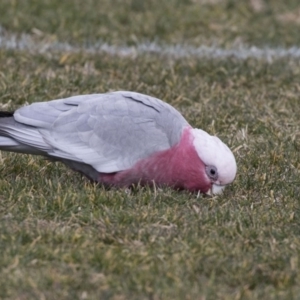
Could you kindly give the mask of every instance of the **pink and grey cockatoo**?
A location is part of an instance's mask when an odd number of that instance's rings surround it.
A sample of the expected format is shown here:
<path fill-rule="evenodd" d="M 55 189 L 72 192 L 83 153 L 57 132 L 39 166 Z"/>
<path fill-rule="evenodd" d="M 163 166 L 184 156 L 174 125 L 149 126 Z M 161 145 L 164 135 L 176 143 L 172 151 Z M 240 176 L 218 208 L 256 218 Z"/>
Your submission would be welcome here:
<path fill-rule="evenodd" d="M 156 98 L 133 92 L 120 91 L 108 93 L 74 96 L 68 98 L 36 103 L 18 109 L 14 112 L 0 112 L 0 150 L 42 155 L 53 160 L 61 161 L 71 168 L 82 173 L 92 180 L 108 186 L 127 187 L 138 184 L 145 185 L 170 186 L 176 189 L 185 189 L 192 191 L 213 194 L 221 192 L 225 186 L 233 181 L 236 175 L 237 168 L 234 156 L 230 150 L 219 138 L 212 136 L 200 129 L 193 129 L 181 114 L 174 108 L 168 104 Z"/>

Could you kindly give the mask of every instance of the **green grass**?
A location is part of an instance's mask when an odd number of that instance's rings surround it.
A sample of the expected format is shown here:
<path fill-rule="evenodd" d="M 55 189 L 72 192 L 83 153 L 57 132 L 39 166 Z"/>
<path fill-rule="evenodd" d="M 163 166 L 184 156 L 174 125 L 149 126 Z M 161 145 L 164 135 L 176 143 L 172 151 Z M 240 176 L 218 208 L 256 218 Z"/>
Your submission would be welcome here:
<path fill-rule="evenodd" d="M 136 57 L 122 57 L 99 54 L 52 52 L 37 54 L 24 51 L 0 50 L 0 102 L 7 108 L 16 108 L 23 104 L 80 94 L 124 89 L 137 91 L 161 98 L 178 108 L 192 125 L 203 129 L 222 138 L 234 152 L 238 163 L 238 176 L 221 197 L 197 197 L 193 194 L 166 189 L 160 190 L 141 188 L 129 194 L 122 190 L 105 190 L 102 186 L 93 185 L 77 174 L 58 163 L 54 164 L 38 157 L 0 152 L 0 299 L 269 299 L 300 299 L 300 217 L 299 213 L 300 127 L 300 61 L 295 59 L 283 59 L 274 61 L 225 59 L 214 60 L 194 58 L 174 59 L 157 55 L 140 55 Z M 118 44 L 134 43 L 147 39 L 161 42 L 198 44 L 215 41 L 220 45 L 233 45 L 236 39 L 259 45 L 299 45 L 299 24 L 279 22 L 276 15 L 294 11 L 298 1 L 266 1 L 263 12 L 255 12 L 248 1 L 221 1 L 217 4 L 198 4 L 202 1 L 116 1 L 117 5 L 108 1 L 89 1 L 89 6 L 77 1 L 4 1 L 0 1 L 0 11 L 6 11 L 0 23 L 10 33 L 31 33 L 36 28 L 60 41 L 76 43 L 101 39 Z M 109 9 L 108 21 L 102 24 L 99 16 Z M 206 29 L 213 19 L 218 30 Z M 235 22 L 237 30 L 232 33 L 230 25 Z M 163 23 L 162 28 L 156 27 L 158 18 Z"/>
<path fill-rule="evenodd" d="M 83 42 L 88 43 L 99 39 L 116 44 L 124 43 L 133 44 L 146 40 L 157 40 L 161 42 L 184 43 L 190 43 L 198 45 L 199 43 L 227 45 L 240 42 L 258 45 L 289 45 L 300 44 L 299 28 L 300 30 L 299 13 L 300 5 L 298 0 L 242 0 L 170 0 L 166 1 L 150 0 L 146 1 L 142 0 L 88 0 L 84 2 L 77 0 L 45 0 L 41 1 L 37 0 L 0 0 L 0 12 L 6 12 L 1 15 L 1 24 L 5 29 L 15 32 L 34 32 L 37 28 L 42 35 L 51 36 L 60 40 L 63 39 L 74 43 Z M 257 9 L 251 2 L 263 3 Z"/>

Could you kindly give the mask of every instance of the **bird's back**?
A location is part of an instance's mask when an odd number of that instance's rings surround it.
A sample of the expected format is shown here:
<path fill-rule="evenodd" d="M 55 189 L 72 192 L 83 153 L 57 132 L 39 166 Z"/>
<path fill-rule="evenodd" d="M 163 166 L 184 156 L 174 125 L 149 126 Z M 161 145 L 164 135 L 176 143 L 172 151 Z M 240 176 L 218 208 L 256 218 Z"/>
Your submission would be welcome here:
<path fill-rule="evenodd" d="M 99 172 L 115 172 L 130 168 L 139 160 L 159 151 L 166 150 L 179 142 L 183 129 L 189 125 L 179 112 L 171 106 L 158 99 L 138 93 L 121 91 L 104 94 L 97 94 L 77 96 L 45 102 L 35 103 L 18 109 L 13 116 L 0 116 L 0 134 L 13 143 L 19 144 L 19 149 L 25 150 L 27 146 L 29 153 L 38 154 L 42 151 L 45 155 L 61 160 L 68 160 L 89 165 Z M 3 144 L 0 139 L 0 148 L 7 150 Z"/>

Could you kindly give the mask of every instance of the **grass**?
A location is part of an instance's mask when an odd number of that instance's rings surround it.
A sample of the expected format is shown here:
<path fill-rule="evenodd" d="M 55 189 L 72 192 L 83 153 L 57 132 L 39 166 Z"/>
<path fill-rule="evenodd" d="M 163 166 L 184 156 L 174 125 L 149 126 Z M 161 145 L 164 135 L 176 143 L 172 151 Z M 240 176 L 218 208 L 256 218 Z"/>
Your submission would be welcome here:
<path fill-rule="evenodd" d="M 14 50 L 0 50 L 0 99 L 3 108 L 16 108 L 23 104 L 79 94 L 121 89 L 138 91 L 164 99 L 179 109 L 191 124 L 221 137 L 235 153 L 238 165 L 238 176 L 221 197 L 197 197 L 193 194 L 166 189 L 160 190 L 141 188 L 129 194 L 121 190 L 105 190 L 100 186 L 92 185 L 79 175 L 58 164 L 47 162 L 43 158 L 0 152 L 0 299 L 277 299 L 299 299 L 300 290 L 299 253 L 300 246 L 299 183 L 300 159 L 299 155 L 300 109 L 299 103 L 300 62 L 295 59 L 281 59 L 270 62 L 255 59 L 239 60 L 233 58 L 214 60 L 192 58 L 176 59 L 147 54 L 128 58 L 101 54 L 47 52 L 40 54 Z M 78 1 L 22 1 L 4 1 L 0 2 L 0 10 L 7 12 L 0 22 L 8 33 L 28 33 L 34 35 L 38 28 L 44 37 L 75 43 L 93 42 L 99 39 L 118 44 L 135 43 L 144 39 L 163 42 L 200 44 L 215 41 L 220 45 L 233 45 L 237 39 L 258 45 L 299 45 L 299 25 L 293 21 L 283 21 L 277 16 L 296 11 L 297 1 L 261 1 L 264 6 L 263 11 L 256 12 L 250 2 L 221 1 L 216 4 L 201 4 L 197 1 L 121 1 L 114 5 L 109 1 L 91 1 L 84 6 Z M 103 7 L 109 11 L 108 21 L 101 25 L 100 14 Z M 206 26 L 213 20 L 219 25 L 213 30 Z M 155 27 L 158 19 L 165 24 L 162 28 Z M 236 31 L 231 32 L 231 22 L 236 22 Z"/>
<path fill-rule="evenodd" d="M 18 32 L 37 33 L 43 36 L 49 36 L 53 39 L 64 40 L 75 43 L 87 43 L 100 39 L 109 43 L 118 44 L 122 43 L 133 44 L 146 40 L 157 40 L 161 42 L 200 44 L 198 43 L 228 45 L 241 42 L 258 45 L 277 45 L 286 46 L 300 44 L 299 29 L 299 15 L 300 6 L 298 0 L 281 1 L 277 0 L 247 0 L 243 1 L 233 0 L 171 0 L 167 1 L 149 0 L 117 0 L 113 3 L 109 0 L 88 0 L 84 2 L 68 0 L 64 1 L 56 0 L 26 0 L 22 1 L 2 0 L 0 4 L 0 11 L 6 12 L 1 18 L 1 25 L 9 31 Z"/>

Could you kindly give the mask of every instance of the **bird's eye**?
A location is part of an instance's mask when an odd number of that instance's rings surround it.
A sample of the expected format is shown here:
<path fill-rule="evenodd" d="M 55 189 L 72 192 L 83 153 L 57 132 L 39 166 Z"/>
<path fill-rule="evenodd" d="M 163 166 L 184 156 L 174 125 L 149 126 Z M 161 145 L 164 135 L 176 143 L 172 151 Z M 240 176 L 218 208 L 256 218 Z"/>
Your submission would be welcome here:
<path fill-rule="evenodd" d="M 218 179 L 218 175 L 217 168 L 213 166 L 206 166 L 206 172 L 209 178 L 213 179 L 211 180 L 216 180 Z"/>

